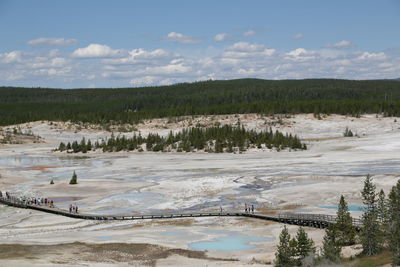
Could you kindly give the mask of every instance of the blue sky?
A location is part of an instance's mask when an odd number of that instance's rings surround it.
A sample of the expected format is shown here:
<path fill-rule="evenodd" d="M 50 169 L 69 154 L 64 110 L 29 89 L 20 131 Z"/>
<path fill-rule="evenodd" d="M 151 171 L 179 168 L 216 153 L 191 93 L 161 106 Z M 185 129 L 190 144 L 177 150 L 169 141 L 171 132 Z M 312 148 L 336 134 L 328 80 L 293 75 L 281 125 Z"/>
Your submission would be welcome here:
<path fill-rule="evenodd" d="M 363 79 L 400 78 L 400 0 L 360 0 L 344 1 L 282 0 L 272 1 L 246 0 L 190 1 L 186 0 L 108 1 L 64 1 L 0 0 L 0 85 L 55 87 L 65 88 L 88 87 L 123 87 L 166 84 L 211 79 L 227 79 L 249 77 L 269 79 L 330 78 Z"/>

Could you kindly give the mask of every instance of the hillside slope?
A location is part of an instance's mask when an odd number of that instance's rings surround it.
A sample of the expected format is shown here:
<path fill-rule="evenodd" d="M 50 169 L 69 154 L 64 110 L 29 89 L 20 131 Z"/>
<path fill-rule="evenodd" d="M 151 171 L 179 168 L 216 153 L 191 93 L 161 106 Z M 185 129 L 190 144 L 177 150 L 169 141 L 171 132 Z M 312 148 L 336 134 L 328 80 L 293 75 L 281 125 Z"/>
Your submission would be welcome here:
<path fill-rule="evenodd" d="M 211 81 L 180 84 L 169 86 L 134 88 L 106 89 L 71 89 L 73 90 L 35 88 L 0 87 L 0 125 L 4 125 L 37 120 L 66 120 L 96 123 L 107 123 L 111 121 L 118 123 L 136 123 L 142 119 L 183 115 L 249 113 L 262 113 L 266 114 L 285 113 L 332 113 L 356 115 L 362 113 L 384 113 L 388 115 L 400 115 L 400 83 L 393 81 L 373 80 L 361 81 L 325 79 L 291 80 L 280 80 L 240 79 L 239 80 Z"/>

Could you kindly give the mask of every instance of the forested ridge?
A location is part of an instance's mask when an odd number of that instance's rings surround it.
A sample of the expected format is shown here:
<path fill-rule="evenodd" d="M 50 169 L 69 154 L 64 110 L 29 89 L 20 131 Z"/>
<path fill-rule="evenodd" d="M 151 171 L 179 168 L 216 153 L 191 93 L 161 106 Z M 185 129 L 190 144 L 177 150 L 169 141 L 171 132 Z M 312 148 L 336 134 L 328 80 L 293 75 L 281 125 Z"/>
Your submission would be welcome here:
<path fill-rule="evenodd" d="M 97 123 L 136 123 L 146 118 L 168 117 L 184 115 L 250 113 L 276 114 L 281 113 L 331 113 L 357 115 L 363 113 L 383 113 L 388 116 L 400 115 L 400 82 L 389 80 L 368 80 L 364 81 L 325 79 L 284 80 L 237 79 L 239 80 L 209 81 L 152 87 L 109 89 L 63 89 L 0 87 L 0 125 L 5 125 L 38 120 L 54 120 Z"/>

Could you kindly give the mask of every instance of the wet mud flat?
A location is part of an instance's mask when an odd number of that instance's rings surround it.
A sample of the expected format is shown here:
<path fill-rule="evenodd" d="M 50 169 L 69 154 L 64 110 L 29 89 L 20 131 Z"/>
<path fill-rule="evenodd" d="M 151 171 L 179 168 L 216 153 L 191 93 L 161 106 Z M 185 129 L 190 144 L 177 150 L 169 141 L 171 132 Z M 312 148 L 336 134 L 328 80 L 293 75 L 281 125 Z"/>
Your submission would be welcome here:
<path fill-rule="evenodd" d="M 205 252 L 201 251 L 197 251 L 175 248 L 170 248 L 162 246 L 149 244 L 136 244 L 114 243 L 93 244 L 78 242 L 71 243 L 50 245 L 36 245 L 4 244 L 0 245 L 0 265 L 5 261 L 16 260 L 21 262 L 21 264 L 25 261 L 33 261 L 46 258 L 49 263 L 58 264 L 84 264 L 85 262 L 92 263 L 105 263 L 116 264 L 123 263 L 155 266 L 158 260 L 167 258 L 173 255 L 179 255 L 187 258 L 200 259 L 211 261 L 216 261 L 235 262 L 238 260 L 232 259 L 211 257 L 207 256 Z"/>

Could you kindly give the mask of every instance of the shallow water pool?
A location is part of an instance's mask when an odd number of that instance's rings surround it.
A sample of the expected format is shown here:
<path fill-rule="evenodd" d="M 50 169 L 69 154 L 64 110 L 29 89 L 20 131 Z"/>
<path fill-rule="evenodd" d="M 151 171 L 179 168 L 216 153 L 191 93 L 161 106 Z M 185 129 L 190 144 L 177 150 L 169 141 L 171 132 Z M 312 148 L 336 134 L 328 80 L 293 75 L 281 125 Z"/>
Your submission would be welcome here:
<path fill-rule="evenodd" d="M 208 241 L 192 242 L 194 243 L 189 244 L 189 248 L 196 250 L 211 250 L 228 251 L 232 251 L 245 250 L 252 249 L 258 246 L 250 243 L 255 242 L 267 242 L 275 240 L 271 237 L 259 237 L 242 234 L 237 232 L 229 231 L 212 231 L 218 233 L 222 233 L 226 236 L 216 238 L 212 240 Z"/>
<path fill-rule="evenodd" d="M 364 207 L 363 205 L 349 205 L 348 208 L 349 211 L 363 211 Z M 319 206 L 319 208 L 328 209 L 336 209 L 337 211 L 338 207 L 339 206 L 332 205 L 334 206 Z"/>

